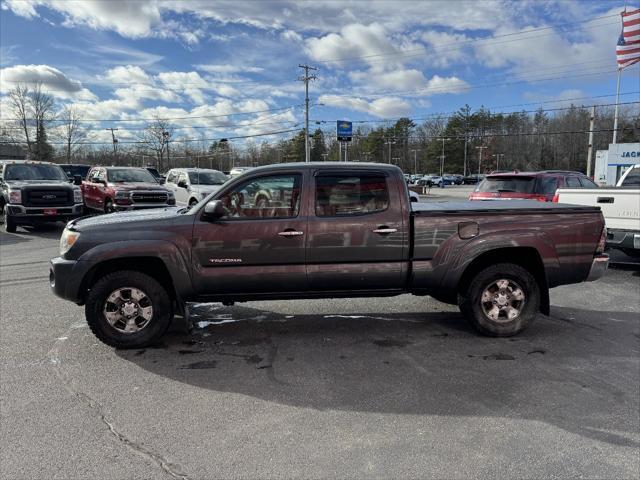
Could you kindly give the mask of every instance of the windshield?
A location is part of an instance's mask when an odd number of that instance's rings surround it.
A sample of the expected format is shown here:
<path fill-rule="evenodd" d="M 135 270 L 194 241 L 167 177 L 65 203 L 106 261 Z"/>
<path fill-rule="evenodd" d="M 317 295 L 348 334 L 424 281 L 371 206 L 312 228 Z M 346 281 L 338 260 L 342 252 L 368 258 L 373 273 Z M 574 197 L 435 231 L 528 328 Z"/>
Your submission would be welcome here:
<path fill-rule="evenodd" d="M 68 177 L 60 167 L 56 165 L 44 164 L 11 164 L 6 166 L 4 176 L 5 180 L 47 180 L 68 181 Z"/>
<path fill-rule="evenodd" d="M 61 167 L 65 173 L 69 178 L 73 178 L 74 176 L 78 175 L 83 178 L 85 178 L 90 168 L 89 166 L 81 165 L 61 165 Z"/>
<path fill-rule="evenodd" d="M 108 169 L 108 181 L 117 183 L 120 182 L 132 182 L 153 183 L 157 183 L 154 177 L 147 170 L 139 169 L 123 169 L 118 168 L 114 169 Z"/>
<path fill-rule="evenodd" d="M 190 182 L 193 185 L 222 185 L 227 181 L 227 177 L 222 173 L 218 171 L 196 171 L 188 173 Z"/>
<path fill-rule="evenodd" d="M 535 179 L 532 177 L 525 177 L 521 176 L 513 177 L 507 177 L 501 176 L 499 177 L 487 177 L 481 182 L 476 191 L 479 192 L 487 192 L 494 193 L 503 192 L 526 193 L 534 193 Z"/>

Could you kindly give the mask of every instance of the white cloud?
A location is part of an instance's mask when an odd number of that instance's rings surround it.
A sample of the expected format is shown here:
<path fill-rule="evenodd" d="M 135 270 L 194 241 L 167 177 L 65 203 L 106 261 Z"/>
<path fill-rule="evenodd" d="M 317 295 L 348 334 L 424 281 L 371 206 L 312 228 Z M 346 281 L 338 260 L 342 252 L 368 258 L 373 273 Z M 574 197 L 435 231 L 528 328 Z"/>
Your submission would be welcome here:
<path fill-rule="evenodd" d="M 335 95 L 323 95 L 318 99 L 321 103 L 338 108 L 343 108 L 363 112 L 381 118 L 399 117 L 409 115 L 412 110 L 410 105 L 406 100 L 396 97 L 385 97 L 370 101 L 362 98 L 354 97 L 346 97 Z"/>
<path fill-rule="evenodd" d="M 193 66 L 198 70 L 213 74 L 220 74 L 243 73 L 258 73 L 263 71 L 264 69 L 260 67 L 244 66 L 240 65 L 224 64 L 199 64 Z"/>
<path fill-rule="evenodd" d="M 105 76 L 108 81 L 119 84 L 123 83 L 127 84 L 132 83 L 147 83 L 151 80 L 148 75 L 140 66 L 125 65 L 127 66 L 118 66 L 107 71 Z"/>
<path fill-rule="evenodd" d="M 36 2 L 28 2 L 21 0 L 6 0 L 2 5 L 2 10 L 10 10 L 17 15 L 26 18 L 33 18 L 39 16 L 35 8 L 37 4 Z"/>

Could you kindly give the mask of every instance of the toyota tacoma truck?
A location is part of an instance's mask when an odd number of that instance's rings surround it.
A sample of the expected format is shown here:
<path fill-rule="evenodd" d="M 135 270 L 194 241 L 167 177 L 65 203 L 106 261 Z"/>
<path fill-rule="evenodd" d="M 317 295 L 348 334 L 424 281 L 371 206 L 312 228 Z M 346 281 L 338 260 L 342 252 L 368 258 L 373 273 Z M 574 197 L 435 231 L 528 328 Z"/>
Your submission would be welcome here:
<path fill-rule="evenodd" d="M 412 203 L 401 170 L 391 165 L 358 163 L 296 163 L 259 167 L 229 181 L 222 188 L 190 208 L 169 208 L 85 218 L 70 222 L 60 238 L 60 256 L 50 261 L 50 285 L 56 295 L 84 306 L 87 322 L 96 336 L 106 344 L 120 348 L 136 348 L 155 343 L 164 334 L 175 312 L 188 316 L 187 301 L 234 303 L 254 300 L 387 296 L 404 294 L 429 295 L 440 301 L 458 305 L 473 327 L 487 336 L 509 336 L 521 332 L 539 312 L 549 314 L 549 288 L 601 278 L 609 263 L 604 252 L 604 221 L 599 208 L 527 201 L 432 203 Z M 254 192 L 277 184 L 283 193 L 258 204 Z"/>
<path fill-rule="evenodd" d="M 66 222 L 83 214 L 83 200 L 80 186 L 71 184 L 63 169 L 52 163 L 21 160 L 2 160 L 0 164 L 0 215 L 4 220 L 5 230 L 10 233 L 15 233 L 18 226 L 32 226 L 47 222 L 64 221 Z"/>

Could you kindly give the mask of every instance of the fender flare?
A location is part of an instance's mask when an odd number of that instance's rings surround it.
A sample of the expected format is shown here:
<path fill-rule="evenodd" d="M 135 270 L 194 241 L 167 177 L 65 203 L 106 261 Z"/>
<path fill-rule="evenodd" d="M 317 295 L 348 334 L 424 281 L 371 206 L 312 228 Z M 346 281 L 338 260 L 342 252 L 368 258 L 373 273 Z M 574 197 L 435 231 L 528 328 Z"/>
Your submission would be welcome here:
<path fill-rule="evenodd" d="M 127 240 L 117 242 L 100 244 L 84 253 L 78 260 L 78 266 L 83 265 L 79 287 L 84 282 L 87 274 L 100 264 L 112 260 L 122 260 L 128 258 L 153 258 L 160 259 L 171 276 L 176 295 L 180 298 L 189 297 L 194 290 L 190 273 L 189 263 L 177 245 L 165 240 Z"/>

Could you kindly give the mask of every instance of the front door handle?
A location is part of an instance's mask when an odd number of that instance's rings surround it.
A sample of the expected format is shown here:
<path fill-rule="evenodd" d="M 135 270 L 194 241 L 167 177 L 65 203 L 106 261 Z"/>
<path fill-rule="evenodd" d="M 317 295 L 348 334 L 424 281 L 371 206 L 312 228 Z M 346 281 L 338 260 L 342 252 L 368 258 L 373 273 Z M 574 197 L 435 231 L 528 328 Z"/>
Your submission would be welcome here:
<path fill-rule="evenodd" d="M 394 228 L 390 228 L 385 226 L 382 226 L 378 228 L 373 230 L 373 233 L 382 234 L 387 234 L 396 233 L 398 229 Z"/>
<path fill-rule="evenodd" d="M 278 233 L 279 236 L 288 237 L 302 236 L 304 233 L 303 231 L 291 230 L 286 230 Z"/>

